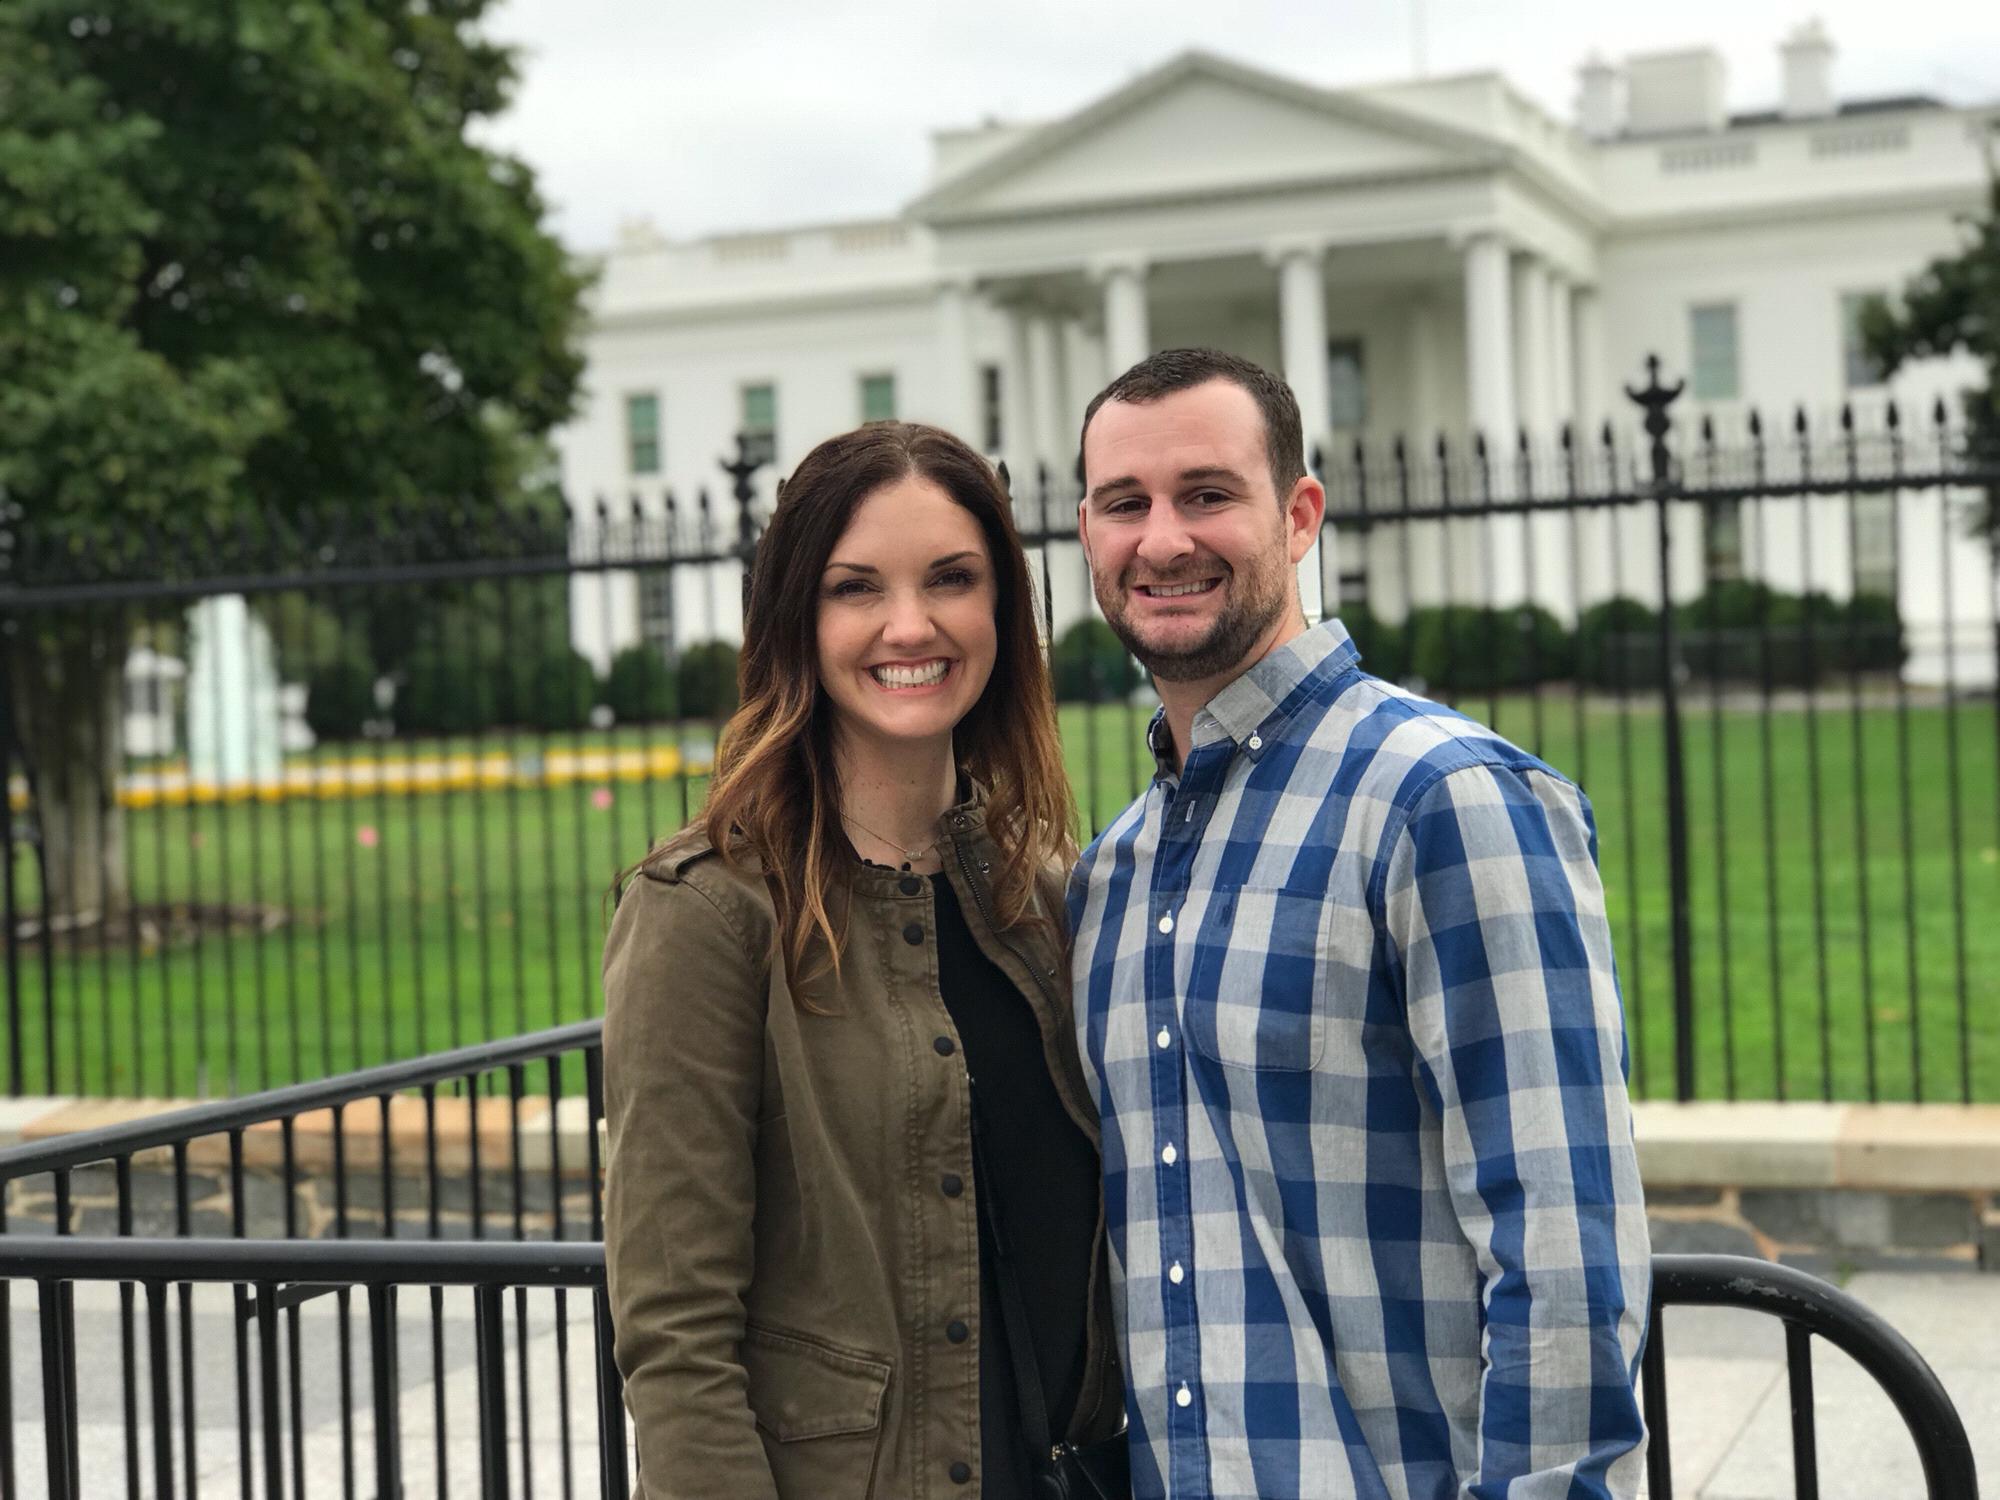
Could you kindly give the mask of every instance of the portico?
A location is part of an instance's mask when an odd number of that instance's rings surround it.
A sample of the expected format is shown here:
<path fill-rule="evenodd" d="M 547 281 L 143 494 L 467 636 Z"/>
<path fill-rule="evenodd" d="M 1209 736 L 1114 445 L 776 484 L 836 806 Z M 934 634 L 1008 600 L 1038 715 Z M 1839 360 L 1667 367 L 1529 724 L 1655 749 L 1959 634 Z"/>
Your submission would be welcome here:
<path fill-rule="evenodd" d="M 1075 423 L 1091 391 L 1153 349 L 1198 343 L 1223 347 L 1283 372 L 1300 400 L 1308 452 L 1343 453 L 1356 441 L 1474 430 L 1509 455 L 1521 430 L 1539 445 L 1581 414 L 1579 393 L 1603 366 L 1595 308 L 1594 210 L 1557 142 L 1513 143 L 1381 100 L 1315 90 L 1193 53 L 1080 112 L 1010 141 L 924 195 L 908 211 L 934 235 L 943 390 L 957 405 L 940 416 L 974 431 L 969 399 L 978 384 L 961 330 L 969 298 L 1004 322 L 1002 450 L 1015 475 L 1066 474 L 1075 461 Z M 1315 608 L 1325 560 L 1309 560 L 1301 576 Z M 1516 576 L 1519 559 L 1495 563 Z"/>

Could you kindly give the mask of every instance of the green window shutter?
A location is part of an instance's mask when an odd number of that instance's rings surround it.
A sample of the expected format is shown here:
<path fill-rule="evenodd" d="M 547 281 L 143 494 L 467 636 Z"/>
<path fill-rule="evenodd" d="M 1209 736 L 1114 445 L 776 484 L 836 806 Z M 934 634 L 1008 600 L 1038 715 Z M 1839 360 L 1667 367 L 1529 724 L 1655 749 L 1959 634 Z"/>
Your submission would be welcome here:
<path fill-rule="evenodd" d="M 626 423 L 628 470 L 634 475 L 659 473 L 661 466 L 660 428 L 660 409 L 657 393 L 631 394 L 626 399 Z"/>
<path fill-rule="evenodd" d="M 1740 393 L 1737 311 L 1735 303 L 1721 303 L 1693 307 L 1690 313 L 1691 379 L 1692 394 L 1698 401 L 1722 401 L 1738 399 Z"/>
<path fill-rule="evenodd" d="M 860 382 L 861 420 L 865 422 L 895 420 L 897 415 L 895 376 L 887 374 L 862 376 Z"/>

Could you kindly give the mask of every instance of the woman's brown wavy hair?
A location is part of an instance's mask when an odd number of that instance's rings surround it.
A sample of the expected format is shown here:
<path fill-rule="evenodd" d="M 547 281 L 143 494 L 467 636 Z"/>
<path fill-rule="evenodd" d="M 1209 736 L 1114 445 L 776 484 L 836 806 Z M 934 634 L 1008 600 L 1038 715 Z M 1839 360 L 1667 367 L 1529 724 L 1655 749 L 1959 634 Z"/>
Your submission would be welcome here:
<path fill-rule="evenodd" d="M 733 864 L 752 854 L 761 862 L 777 908 L 778 938 L 787 970 L 800 980 L 839 967 L 846 917 L 847 870 L 853 860 L 842 828 L 840 787 L 833 757 L 833 709 L 818 677 L 818 611 L 825 565 L 861 503 L 882 488 L 914 474 L 935 484 L 978 521 L 996 577 L 996 662 L 984 692 L 955 728 L 954 745 L 959 771 L 987 788 L 986 824 L 999 852 L 993 885 L 998 919 L 1003 928 L 1031 919 L 1037 874 L 1053 862 L 1074 859 L 1073 808 L 1062 759 L 1051 680 L 1040 642 L 1035 594 L 1005 488 L 984 458 L 946 430 L 915 423 L 879 421 L 830 439 L 813 448 L 785 483 L 752 565 L 740 665 L 741 706 L 720 734 L 715 776 L 702 816 L 712 843 Z"/>

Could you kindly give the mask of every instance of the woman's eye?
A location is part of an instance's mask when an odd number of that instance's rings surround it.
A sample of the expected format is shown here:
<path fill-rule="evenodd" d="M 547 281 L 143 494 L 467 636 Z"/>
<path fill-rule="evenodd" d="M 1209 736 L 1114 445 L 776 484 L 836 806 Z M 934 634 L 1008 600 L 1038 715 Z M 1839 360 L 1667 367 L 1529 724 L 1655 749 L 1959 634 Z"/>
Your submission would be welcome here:
<path fill-rule="evenodd" d="M 829 597 L 838 598 L 854 597 L 867 590 L 868 586 L 864 581 L 850 578 L 833 584 L 827 591 Z"/>
<path fill-rule="evenodd" d="M 953 568 L 940 573 L 934 581 L 937 585 L 956 588 L 968 586 L 974 582 L 973 574 L 967 568 Z"/>

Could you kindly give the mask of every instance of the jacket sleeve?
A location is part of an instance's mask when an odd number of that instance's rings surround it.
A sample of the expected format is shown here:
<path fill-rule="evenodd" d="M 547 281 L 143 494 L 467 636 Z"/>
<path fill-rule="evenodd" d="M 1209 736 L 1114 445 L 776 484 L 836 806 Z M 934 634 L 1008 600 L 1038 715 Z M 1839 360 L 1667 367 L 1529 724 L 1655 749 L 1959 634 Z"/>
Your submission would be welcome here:
<path fill-rule="evenodd" d="M 1466 1500 L 1616 1500 L 1636 1494 L 1645 1434 L 1634 1389 L 1650 1291 L 1649 1246 L 1626 1087 L 1623 1020 L 1588 805 L 1573 786 L 1544 771 L 1478 766 L 1442 775 L 1419 795 L 1388 859 L 1382 899 L 1388 934 L 1401 968 L 1406 1011 L 1424 1091 L 1441 1119 L 1446 1184 L 1462 1230 L 1477 1259 L 1485 1318 L 1476 1474 L 1466 1476 Z"/>
<path fill-rule="evenodd" d="M 754 1160 L 764 1052 L 764 960 L 721 906 L 695 884 L 639 874 L 624 890 L 604 952 L 604 1078 L 609 1150 L 605 1203 L 605 1241 L 617 1363 L 624 1376 L 648 1500 L 717 1495 L 776 1500 L 772 1477 L 748 1400 L 741 1348 L 753 1256 Z"/>

